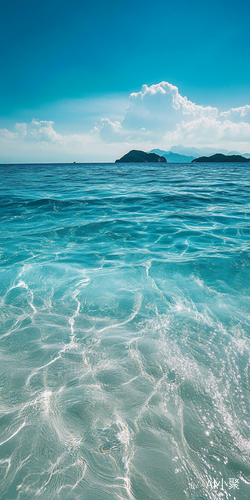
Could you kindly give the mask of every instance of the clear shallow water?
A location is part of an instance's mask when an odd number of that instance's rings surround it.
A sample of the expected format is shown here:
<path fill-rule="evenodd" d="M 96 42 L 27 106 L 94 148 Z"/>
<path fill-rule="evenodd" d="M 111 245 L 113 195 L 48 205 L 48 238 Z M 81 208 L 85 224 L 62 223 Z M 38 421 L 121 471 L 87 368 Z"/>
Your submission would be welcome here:
<path fill-rule="evenodd" d="M 1 383 L 0 392 L 0 500 L 28 499 L 93 500 L 139 499 L 166 500 L 236 498 L 240 500 L 250 499 L 250 403 L 249 398 L 250 340 L 250 306 L 249 302 L 250 264 L 250 171 L 247 165 L 44 165 L 0 166 L 1 212 L 1 252 L 0 283 L 1 305 L 0 356 Z M 235 478 L 237 487 L 231 487 Z"/>

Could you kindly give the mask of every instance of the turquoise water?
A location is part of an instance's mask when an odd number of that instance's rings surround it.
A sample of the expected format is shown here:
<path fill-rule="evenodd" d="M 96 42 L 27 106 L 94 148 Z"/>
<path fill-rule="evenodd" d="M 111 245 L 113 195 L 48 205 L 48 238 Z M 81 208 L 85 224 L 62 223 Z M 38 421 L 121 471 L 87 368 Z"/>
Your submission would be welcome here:
<path fill-rule="evenodd" d="M 1 251 L 0 284 L 1 306 L 0 357 L 1 382 L 0 391 L 0 500 L 54 499 L 67 500 L 140 500 L 229 499 L 250 500 L 250 302 L 250 168 L 245 165 L 155 165 L 83 164 L 79 165 L 42 165 L 0 166 L 1 210 Z"/>

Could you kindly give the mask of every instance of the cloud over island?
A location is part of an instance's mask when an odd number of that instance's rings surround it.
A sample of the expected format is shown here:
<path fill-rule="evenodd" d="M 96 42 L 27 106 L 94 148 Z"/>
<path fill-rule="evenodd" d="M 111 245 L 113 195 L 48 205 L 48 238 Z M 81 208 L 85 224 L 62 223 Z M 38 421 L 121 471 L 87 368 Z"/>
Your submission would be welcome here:
<path fill-rule="evenodd" d="M 151 86 L 143 85 L 141 92 L 130 94 L 129 104 L 123 121 L 113 123 L 107 119 L 101 119 L 96 125 L 96 130 L 99 130 L 100 136 L 103 140 L 121 141 L 125 139 L 136 140 L 148 140 L 154 143 L 158 141 L 172 145 L 180 142 L 186 145 L 210 145 L 216 147 L 225 146 L 225 143 L 232 148 L 235 144 L 246 143 L 250 141 L 250 106 L 248 105 L 219 113 L 216 107 L 198 105 L 179 94 L 178 88 L 167 82 L 162 82 Z"/>
<path fill-rule="evenodd" d="M 0 129 L 0 138 L 1 148 L 4 153 L 5 161 L 9 158 L 17 161 L 20 154 L 20 161 L 25 161 L 25 156 L 32 161 L 69 161 L 77 154 L 77 161 L 113 161 L 116 157 L 133 148 L 140 148 L 147 150 L 157 147 L 168 149 L 173 145 L 182 144 L 186 146 L 191 146 L 236 149 L 243 153 L 250 150 L 250 105 L 234 108 L 220 112 L 216 107 L 198 105 L 180 94 L 177 87 L 164 81 L 151 86 L 143 85 L 140 92 L 130 94 L 126 111 L 120 120 L 114 119 L 112 113 L 108 116 L 101 116 L 93 125 L 89 132 L 67 133 L 59 133 L 55 124 L 51 121 L 33 119 L 30 123 L 16 123 L 13 131 L 6 128 Z"/>

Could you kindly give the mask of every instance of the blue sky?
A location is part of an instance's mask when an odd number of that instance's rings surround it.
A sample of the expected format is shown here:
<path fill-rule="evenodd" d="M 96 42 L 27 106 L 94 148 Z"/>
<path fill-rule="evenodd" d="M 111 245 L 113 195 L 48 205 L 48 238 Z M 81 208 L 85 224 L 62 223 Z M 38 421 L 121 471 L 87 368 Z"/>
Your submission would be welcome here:
<path fill-rule="evenodd" d="M 31 124 L 34 117 L 37 122 L 53 122 L 53 130 L 63 137 L 83 134 L 82 140 L 88 147 L 79 152 L 82 161 L 95 160 L 91 147 L 98 120 L 107 119 L 114 123 L 128 122 L 125 109 L 131 106 L 129 99 L 130 93 L 138 93 L 144 84 L 150 87 L 164 81 L 178 87 L 180 95 L 203 107 L 217 107 L 218 113 L 250 105 L 250 32 L 249 28 L 250 2 L 245 0 L 231 1 L 218 0 L 214 1 L 181 0 L 177 2 L 163 1 L 117 1 L 42 0 L 2 0 L 0 22 L 1 53 L 0 104 L 0 128 L 9 132 L 8 141 L 15 133 L 15 123 Z M 32 147 L 31 135 L 25 146 L 21 146 L 20 135 L 12 137 L 12 147 L 3 141 L 1 161 L 24 160 L 41 161 L 31 153 Z M 153 140 L 147 141 L 138 136 L 138 145 L 170 146 L 166 140 L 153 134 Z M 100 137 L 96 160 L 109 158 L 107 141 Z M 44 143 L 41 160 L 50 162 L 50 157 L 63 161 L 57 154 L 55 143 L 53 153 L 50 145 L 46 153 Z M 114 152 L 124 151 L 130 143 L 129 135 L 123 134 L 123 140 L 115 141 Z M 248 139 L 245 126 L 244 131 L 243 151 L 247 145 Z M 231 142 L 224 137 L 222 146 Z M 133 125 L 133 138 L 131 144 L 136 142 Z M 235 146 L 240 147 L 240 141 L 238 136 Z M 176 142 L 178 138 L 176 134 L 171 142 Z M 7 132 L 2 134 L 5 142 Z M 70 158 L 70 143 L 67 150 Z M 160 118 L 161 126 L 165 126 Z"/>

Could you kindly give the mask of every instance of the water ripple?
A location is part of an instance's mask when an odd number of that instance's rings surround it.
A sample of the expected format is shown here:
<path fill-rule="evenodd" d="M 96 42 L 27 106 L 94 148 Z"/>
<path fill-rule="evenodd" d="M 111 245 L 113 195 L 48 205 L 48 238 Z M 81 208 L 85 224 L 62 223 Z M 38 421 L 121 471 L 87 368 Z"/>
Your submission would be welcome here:
<path fill-rule="evenodd" d="M 250 173 L 247 165 L 193 165 L 44 165 L 0 166 L 1 192 L 0 302 L 1 306 L 0 357 L 1 382 L 0 387 L 0 500 L 55 499 L 120 500 L 249 499 L 250 471 L 250 319 L 249 296 L 250 266 Z M 237 478 L 239 489 L 229 489 L 229 478 Z"/>

